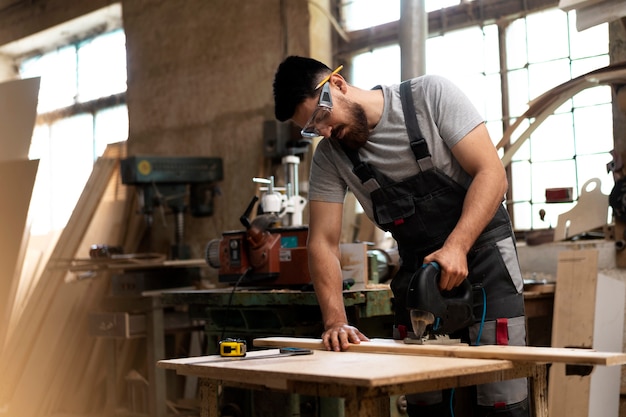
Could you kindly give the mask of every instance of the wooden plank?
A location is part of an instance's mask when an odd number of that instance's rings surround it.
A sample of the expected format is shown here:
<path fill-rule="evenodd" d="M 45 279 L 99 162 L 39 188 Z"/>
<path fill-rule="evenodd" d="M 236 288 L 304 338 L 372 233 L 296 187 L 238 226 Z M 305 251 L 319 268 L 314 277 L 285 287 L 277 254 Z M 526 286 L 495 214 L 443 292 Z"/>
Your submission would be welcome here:
<path fill-rule="evenodd" d="M 598 274 L 598 250 L 572 250 L 560 252 L 557 271 L 557 282 L 555 296 L 552 341 L 552 346 L 559 347 L 569 346 L 614 351 L 622 350 L 623 321 L 624 313 L 624 284 L 617 280 Z M 619 405 L 619 391 L 620 369 L 604 368 L 595 369 L 591 375 L 582 376 L 568 373 L 564 364 L 556 364 L 550 369 L 549 392 L 549 416 L 585 417 L 590 415 L 617 416 Z"/>
<path fill-rule="evenodd" d="M 0 229 L 2 233 L 0 241 L 0 352 L 4 343 L 8 330 L 8 323 L 11 317 L 16 294 L 18 290 L 20 276 L 28 238 L 27 216 L 39 161 L 21 161 L 0 162 L 0 195 L 4 196 L 0 201 L 0 212 L 3 216 L 0 220 Z"/>
<path fill-rule="evenodd" d="M 598 252 L 594 250 L 581 250 L 559 252 L 557 271 L 557 285 L 555 293 L 552 333 L 552 346 L 558 347 L 569 346 L 576 346 L 582 348 L 592 348 L 593 322 L 596 294 Z M 575 377 L 570 379 L 566 375 L 566 368 L 564 364 L 557 364 L 552 367 L 550 374 L 548 396 L 549 414 L 555 417 L 570 416 L 588 416 L 590 378 Z"/>
<path fill-rule="evenodd" d="M 40 83 L 40 77 L 16 80 L 0 83 L 0 161 L 19 160 L 23 161 L 27 160 L 34 126 L 37 114 L 36 110 Z M 17 175 L 12 177 L 12 179 L 18 179 Z"/>
<path fill-rule="evenodd" d="M 64 336 L 70 331 L 77 332 L 83 328 L 75 326 L 76 322 L 70 313 L 75 313 L 82 294 L 87 290 L 88 284 L 69 287 L 65 285 L 66 272 L 46 270 L 28 301 L 28 305 L 14 326 L 16 330 L 7 342 L 0 358 L 0 372 L 3 376 L 0 388 L 0 404 L 10 404 L 10 411 L 19 409 L 22 416 L 45 415 L 45 410 L 56 404 L 56 395 L 65 389 L 65 383 L 53 384 L 57 372 L 67 373 L 79 369 L 68 365 L 66 369 L 57 368 L 60 362 L 58 355 L 66 352 Z M 77 252 L 87 229 L 117 166 L 117 159 L 99 158 L 72 215 L 50 258 L 73 257 Z M 84 349 L 85 354 L 89 354 L 90 349 Z"/>
<path fill-rule="evenodd" d="M 615 352 L 599 352 L 587 349 L 560 348 L 525 346 L 496 346 L 487 345 L 477 346 L 455 345 L 415 345 L 389 339 L 370 339 L 370 341 L 351 345 L 349 350 L 355 352 L 384 353 L 446 357 L 485 359 L 495 359 L 542 363 L 562 363 L 594 366 L 599 365 L 609 366 L 626 364 L 626 354 Z M 325 350 L 321 339 L 309 338 L 274 337 L 254 339 L 253 345 L 260 347 L 300 347 L 321 350 Z"/>

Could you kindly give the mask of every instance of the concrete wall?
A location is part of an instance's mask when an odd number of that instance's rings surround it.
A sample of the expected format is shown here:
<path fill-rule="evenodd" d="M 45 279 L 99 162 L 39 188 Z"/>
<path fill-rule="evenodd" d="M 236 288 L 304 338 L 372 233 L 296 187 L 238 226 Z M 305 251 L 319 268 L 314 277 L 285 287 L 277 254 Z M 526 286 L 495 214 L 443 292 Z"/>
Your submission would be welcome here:
<path fill-rule="evenodd" d="M 128 154 L 222 157 L 224 164 L 224 180 L 221 185 L 222 195 L 216 199 L 214 218 L 187 219 L 186 240 L 191 247 L 193 257 L 200 257 L 208 240 L 219 237 L 223 230 L 241 229 L 239 218 L 257 190 L 251 178 L 272 176 L 272 169 L 263 156 L 263 122 L 274 119 L 272 88 L 273 76 L 277 66 L 286 54 L 308 54 L 308 9 L 306 1 L 252 0 L 234 2 L 227 0 L 151 0 L 143 1 L 123 1 L 123 20 L 127 38 L 128 76 L 127 100 L 129 115 Z M 165 251 L 173 233 L 172 221 L 161 236 L 156 220 L 153 237 L 156 250 Z"/>

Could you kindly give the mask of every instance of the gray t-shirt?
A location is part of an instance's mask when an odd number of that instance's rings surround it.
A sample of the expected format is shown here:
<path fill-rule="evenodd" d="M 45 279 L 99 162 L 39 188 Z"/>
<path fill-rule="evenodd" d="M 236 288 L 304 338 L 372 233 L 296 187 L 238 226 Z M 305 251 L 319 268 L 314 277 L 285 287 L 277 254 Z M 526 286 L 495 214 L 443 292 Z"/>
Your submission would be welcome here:
<path fill-rule="evenodd" d="M 483 119 L 464 93 L 450 81 L 440 76 L 426 75 L 411 80 L 411 84 L 418 124 L 431 154 L 434 165 L 459 183 L 467 187 L 471 179 L 454 158 L 450 149 L 472 130 L 481 123 Z M 419 169 L 413 153 L 410 148 L 400 99 L 399 84 L 381 87 L 384 97 L 384 107 L 382 116 L 378 124 L 370 133 L 368 141 L 359 151 L 360 158 L 391 179 L 398 181 L 418 173 Z M 352 191 L 369 218 L 373 219 L 372 207 L 369 192 L 352 171 L 353 165 L 336 141 L 324 139 L 318 144 L 313 157 L 310 175 L 309 200 L 316 201 L 343 203 L 347 190 Z"/>

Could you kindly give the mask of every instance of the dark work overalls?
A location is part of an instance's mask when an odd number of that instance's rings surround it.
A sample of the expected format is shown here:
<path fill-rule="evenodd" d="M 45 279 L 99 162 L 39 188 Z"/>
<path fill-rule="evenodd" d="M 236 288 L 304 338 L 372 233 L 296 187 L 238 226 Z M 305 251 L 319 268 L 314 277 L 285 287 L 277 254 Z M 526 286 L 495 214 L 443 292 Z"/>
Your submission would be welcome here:
<path fill-rule="evenodd" d="M 394 296 L 394 305 L 396 328 L 410 328 L 410 320 L 405 301 L 408 283 L 415 270 L 422 265 L 424 257 L 442 247 L 461 215 L 466 189 L 433 165 L 426 141 L 422 138 L 417 122 L 410 82 L 406 81 L 401 84 L 400 93 L 410 145 L 420 169 L 418 174 L 397 182 L 393 181 L 360 159 L 358 152 L 344 147 L 344 151 L 353 163 L 353 172 L 370 192 L 376 222 L 384 231 L 389 231 L 397 242 L 402 264 L 391 285 Z M 514 250 L 514 238 L 508 214 L 502 204 L 496 214 L 479 237 L 467 256 L 469 274 L 468 278 L 474 286 L 483 288 L 486 302 L 476 306 L 474 315 L 480 320 L 485 312 L 485 322 L 504 321 L 506 329 L 507 318 L 520 318 L 523 326 L 524 307 L 523 296 L 512 281 L 498 243 L 509 239 L 510 247 Z M 515 398 L 515 401 L 493 401 L 476 408 L 475 416 L 495 416 L 528 417 L 526 380 L 517 380 L 509 389 L 504 384 L 494 389 L 501 392 L 493 398 Z M 444 400 L 445 395 L 438 392 L 440 401 L 423 407 L 410 406 L 410 416 L 450 416 L 450 409 Z M 507 343 L 494 337 L 481 338 L 483 344 Z M 507 396 L 507 390 L 518 391 L 514 396 Z M 491 398 L 488 391 L 486 397 Z M 515 259 L 514 266 L 518 267 Z"/>

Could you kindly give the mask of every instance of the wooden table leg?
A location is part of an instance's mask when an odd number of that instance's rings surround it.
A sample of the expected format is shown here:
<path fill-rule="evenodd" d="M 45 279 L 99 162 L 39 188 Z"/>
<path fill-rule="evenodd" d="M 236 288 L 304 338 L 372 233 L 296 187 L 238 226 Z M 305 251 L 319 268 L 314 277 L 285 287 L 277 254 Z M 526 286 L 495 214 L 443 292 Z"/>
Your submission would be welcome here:
<path fill-rule="evenodd" d="M 219 383 L 217 381 L 206 378 L 201 378 L 199 382 L 199 394 L 201 406 L 200 417 L 219 417 L 219 406 L 218 389 Z"/>
<path fill-rule="evenodd" d="M 364 393 L 357 389 L 355 392 L 345 396 L 345 416 L 372 417 L 390 417 L 390 400 L 388 395 L 379 396 L 363 395 Z"/>
<path fill-rule="evenodd" d="M 533 375 L 530 378 L 530 392 L 531 396 L 530 401 L 532 409 L 531 415 L 534 417 L 548 417 L 548 410 L 547 397 L 548 393 L 547 380 L 547 364 L 537 364 L 534 369 Z"/>

